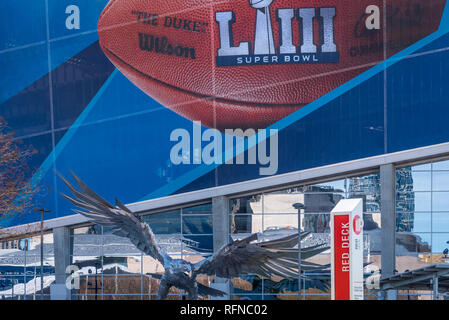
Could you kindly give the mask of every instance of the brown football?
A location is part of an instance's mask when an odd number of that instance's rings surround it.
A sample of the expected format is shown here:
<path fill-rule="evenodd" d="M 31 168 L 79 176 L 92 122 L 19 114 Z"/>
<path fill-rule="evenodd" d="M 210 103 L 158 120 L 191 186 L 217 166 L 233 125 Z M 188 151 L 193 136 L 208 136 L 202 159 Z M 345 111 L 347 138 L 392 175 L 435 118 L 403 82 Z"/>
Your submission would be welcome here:
<path fill-rule="evenodd" d="M 446 0 L 387 0 L 385 9 L 383 0 L 363 0 L 353 1 L 331 0 L 140 0 L 111 0 L 101 15 L 98 24 L 100 44 L 104 52 L 116 67 L 139 88 L 166 107 L 191 120 L 201 121 L 204 125 L 221 130 L 228 128 L 264 128 L 311 102 L 438 29 Z"/>

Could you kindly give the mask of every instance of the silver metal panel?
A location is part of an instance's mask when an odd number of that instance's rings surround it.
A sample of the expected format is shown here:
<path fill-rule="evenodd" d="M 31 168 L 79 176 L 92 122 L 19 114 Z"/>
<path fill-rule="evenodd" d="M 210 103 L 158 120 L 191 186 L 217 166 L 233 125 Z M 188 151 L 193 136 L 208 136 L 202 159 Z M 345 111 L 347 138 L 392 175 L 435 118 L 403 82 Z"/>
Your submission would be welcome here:
<path fill-rule="evenodd" d="M 395 266 L 395 249 L 396 241 L 395 236 L 396 232 L 395 191 L 395 184 L 396 180 L 395 167 L 391 164 L 389 164 L 380 166 L 381 203 L 381 239 L 382 251 L 381 264 L 382 276 L 386 277 L 394 274 Z"/>

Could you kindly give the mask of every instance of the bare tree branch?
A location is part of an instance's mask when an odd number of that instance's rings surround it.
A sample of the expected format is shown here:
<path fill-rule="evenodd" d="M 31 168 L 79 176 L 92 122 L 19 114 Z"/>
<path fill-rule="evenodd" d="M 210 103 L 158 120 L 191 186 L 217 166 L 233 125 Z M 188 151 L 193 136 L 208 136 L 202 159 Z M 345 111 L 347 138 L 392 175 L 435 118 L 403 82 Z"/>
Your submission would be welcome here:
<path fill-rule="evenodd" d="M 33 197 L 38 191 L 38 187 L 30 185 L 28 180 L 31 176 L 33 171 L 28 164 L 32 156 L 38 152 L 30 146 L 23 146 L 21 142 L 14 139 L 14 132 L 10 131 L 5 120 L 0 117 L 0 219 L 17 215 L 22 213 L 32 206 L 32 201 Z"/>

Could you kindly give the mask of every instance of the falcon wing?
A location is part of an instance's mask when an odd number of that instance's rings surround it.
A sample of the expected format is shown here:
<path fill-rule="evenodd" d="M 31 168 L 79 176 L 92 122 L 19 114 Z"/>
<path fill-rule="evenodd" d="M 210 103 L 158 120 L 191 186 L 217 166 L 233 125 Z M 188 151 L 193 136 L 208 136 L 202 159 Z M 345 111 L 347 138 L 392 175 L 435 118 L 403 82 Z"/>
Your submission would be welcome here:
<path fill-rule="evenodd" d="M 244 239 L 229 244 L 207 259 L 201 261 L 194 265 L 194 273 L 199 274 L 214 275 L 225 278 L 236 277 L 247 274 L 253 273 L 269 278 L 273 275 L 277 275 L 284 278 L 298 277 L 298 250 L 293 248 L 298 242 L 298 234 L 291 235 L 280 239 L 257 243 L 250 243 L 258 239 L 257 234 L 253 234 Z M 302 270 L 316 270 L 323 269 L 328 267 L 305 261 L 303 261 L 330 248 L 322 245 L 317 245 L 301 249 L 301 257 L 302 261 L 301 266 Z M 310 233 L 302 232 L 301 240 Z"/>
<path fill-rule="evenodd" d="M 134 245 L 141 251 L 159 261 L 165 266 L 171 259 L 162 248 L 159 247 L 155 240 L 155 237 L 150 227 L 146 223 L 136 216 L 125 206 L 116 199 L 116 205 L 115 207 L 101 197 L 87 186 L 81 179 L 71 172 L 79 187 L 80 191 L 70 184 L 64 177 L 57 173 L 60 178 L 73 194 L 74 198 L 61 193 L 62 196 L 76 206 L 85 210 L 85 211 L 74 209 L 72 210 L 90 219 L 95 223 L 100 225 L 113 227 L 113 234 L 123 237 L 129 238 Z"/>

